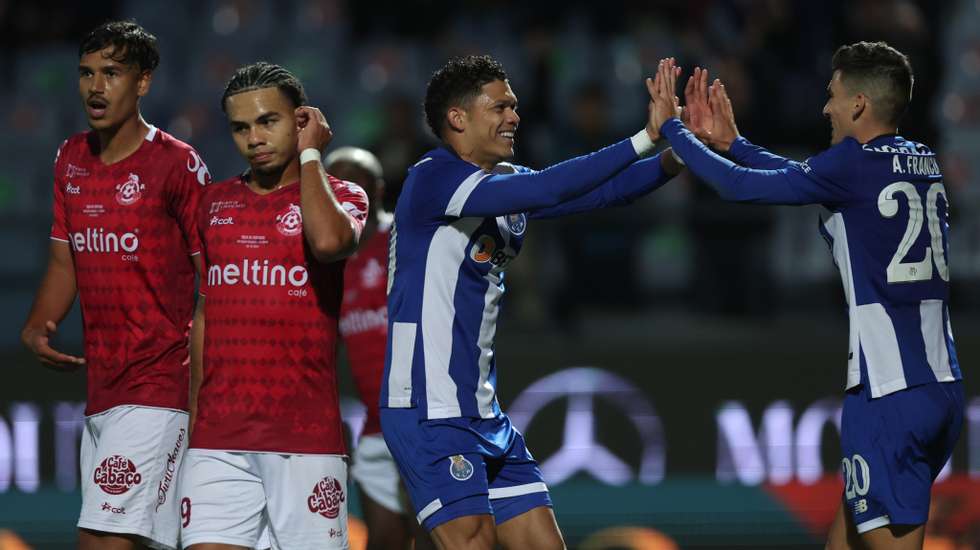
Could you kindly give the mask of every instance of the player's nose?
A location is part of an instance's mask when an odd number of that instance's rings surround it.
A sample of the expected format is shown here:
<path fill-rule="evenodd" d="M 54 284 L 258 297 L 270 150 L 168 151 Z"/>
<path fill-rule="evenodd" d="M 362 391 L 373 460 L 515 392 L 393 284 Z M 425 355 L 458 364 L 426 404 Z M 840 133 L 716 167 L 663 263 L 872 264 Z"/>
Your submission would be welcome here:
<path fill-rule="evenodd" d="M 101 93 L 105 91 L 105 85 L 106 81 L 104 75 L 96 72 L 93 77 L 90 81 L 90 91 L 93 92 Z"/>

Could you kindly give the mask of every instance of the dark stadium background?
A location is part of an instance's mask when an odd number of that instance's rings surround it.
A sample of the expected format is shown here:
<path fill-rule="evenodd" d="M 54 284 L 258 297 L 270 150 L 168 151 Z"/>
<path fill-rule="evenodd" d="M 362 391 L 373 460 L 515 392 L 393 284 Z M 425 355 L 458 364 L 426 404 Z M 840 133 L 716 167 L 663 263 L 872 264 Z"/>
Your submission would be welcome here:
<path fill-rule="evenodd" d="M 159 38 L 162 60 L 142 109 L 146 119 L 196 146 L 218 180 L 241 170 L 218 104 L 223 84 L 237 65 L 261 59 L 283 64 L 303 79 L 312 103 L 324 110 L 336 134 L 332 146 L 359 145 L 376 152 L 384 164 L 392 202 L 408 165 L 430 146 L 419 108 L 427 77 L 451 55 L 489 52 L 503 61 L 520 101 L 519 162 L 537 167 L 597 148 L 635 132 L 646 121 L 643 80 L 662 56 L 675 55 L 687 73 L 698 63 L 724 79 L 732 95 L 740 131 L 755 142 L 800 159 L 828 146 L 829 126 L 821 115 L 832 52 L 843 42 L 884 39 L 911 56 L 916 75 L 913 105 L 901 133 L 937 148 L 953 205 L 951 238 L 952 316 L 970 409 L 949 477 L 936 486 L 928 548 L 980 549 L 980 338 L 980 1 L 884 0 L 826 1 L 731 0 L 562 2 L 342 2 L 338 0 L 132 1 L 109 2 L 0 2 L 0 247 L 0 367 L 0 548 L 71 548 L 79 501 L 76 453 L 85 375 L 47 372 L 20 348 L 18 334 L 45 264 L 50 216 L 52 158 L 63 138 L 86 127 L 76 88 L 77 39 L 106 18 L 134 18 Z M 847 322 L 838 274 L 816 230 L 820 208 L 762 208 L 724 204 L 686 175 L 631 207 L 536 225 L 521 257 L 510 269 L 505 314 L 497 339 L 500 399 L 524 431 L 550 482 L 560 523 L 571 548 L 819 548 L 840 496 L 839 452 L 833 420 L 844 380 Z M 58 343 L 68 350 L 81 351 L 78 311 L 63 323 Z M 345 371 L 343 394 L 354 395 Z"/>

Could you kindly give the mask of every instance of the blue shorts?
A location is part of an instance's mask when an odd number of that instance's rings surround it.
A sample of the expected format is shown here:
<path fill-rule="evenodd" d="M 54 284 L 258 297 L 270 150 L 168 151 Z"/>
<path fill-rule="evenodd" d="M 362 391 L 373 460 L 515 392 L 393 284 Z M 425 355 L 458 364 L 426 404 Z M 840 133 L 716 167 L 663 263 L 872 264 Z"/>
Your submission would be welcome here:
<path fill-rule="evenodd" d="M 864 386 L 847 391 L 843 405 L 841 438 L 843 475 L 845 483 L 844 501 L 860 534 L 888 524 L 921 525 L 927 521 L 932 483 L 950 457 L 962 428 L 964 417 L 964 400 L 962 384 L 958 382 L 932 383 L 910 388 L 872 399 Z"/>
<path fill-rule="evenodd" d="M 469 515 L 492 514 L 497 525 L 539 506 L 552 506 L 549 494 L 537 464 L 525 446 L 524 438 L 505 414 L 493 419 L 455 418 L 420 421 L 418 409 L 381 408 L 381 421 L 385 440 L 394 458 L 413 504 L 419 523 L 428 531 L 452 519 Z"/>

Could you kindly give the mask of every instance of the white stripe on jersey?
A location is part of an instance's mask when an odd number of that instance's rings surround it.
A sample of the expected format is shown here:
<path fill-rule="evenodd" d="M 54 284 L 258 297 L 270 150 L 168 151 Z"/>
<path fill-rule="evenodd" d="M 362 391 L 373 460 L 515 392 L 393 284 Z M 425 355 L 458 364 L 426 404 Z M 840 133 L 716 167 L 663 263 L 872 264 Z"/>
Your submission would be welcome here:
<path fill-rule="evenodd" d="M 856 317 L 850 321 L 857 324 L 860 341 L 860 350 L 865 358 L 872 397 L 879 397 L 907 387 L 901 354 L 897 337 L 892 321 L 883 305 L 876 303 L 859 305 L 856 309 Z"/>
<path fill-rule="evenodd" d="M 466 257 L 467 246 L 472 234 L 483 221 L 479 218 L 463 218 L 449 225 L 438 227 L 429 244 L 425 265 L 421 315 L 423 348 L 426 384 L 427 419 L 457 417 L 461 415 L 461 409 L 456 395 L 457 387 L 449 372 L 453 343 L 453 323 L 456 315 L 454 299 L 460 268 Z"/>
<path fill-rule="evenodd" d="M 856 300 L 846 230 L 842 214 L 834 213 L 825 224 L 825 228 L 833 239 L 833 248 L 832 253 L 840 272 L 846 300 L 849 310 L 849 318 L 853 320 L 856 315 Z M 860 385 L 860 356 L 858 327 L 852 320 L 849 325 L 849 352 L 845 390 Z"/>
<path fill-rule="evenodd" d="M 449 201 L 446 210 L 446 215 L 451 216 L 458 217 L 467 199 L 482 179 L 490 175 L 482 170 L 478 169 L 472 174 L 460 183 L 456 190 Z"/>
<path fill-rule="evenodd" d="M 939 382 L 946 382 L 956 380 L 951 371 L 943 320 L 944 300 L 922 300 L 920 306 L 921 329 L 928 363 Z"/>
<path fill-rule="evenodd" d="M 388 380 L 388 407 L 411 407 L 412 383 L 411 376 L 417 327 L 416 323 L 393 322 L 391 338 L 391 365 Z"/>
<path fill-rule="evenodd" d="M 494 353 L 493 345 L 499 308 L 498 304 L 504 292 L 500 286 L 500 279 L 491 271 L 486 278 L 490 281 L 484 300 L 484 306 L 477 345 L 479 349 L 478 365 L 479 371 L 479 378 L 475 397 L 479 413 L 482 418 L 495 418 L 493 406 L 495 394 L 494 386 L 488 381 L 491 361 Z"/>

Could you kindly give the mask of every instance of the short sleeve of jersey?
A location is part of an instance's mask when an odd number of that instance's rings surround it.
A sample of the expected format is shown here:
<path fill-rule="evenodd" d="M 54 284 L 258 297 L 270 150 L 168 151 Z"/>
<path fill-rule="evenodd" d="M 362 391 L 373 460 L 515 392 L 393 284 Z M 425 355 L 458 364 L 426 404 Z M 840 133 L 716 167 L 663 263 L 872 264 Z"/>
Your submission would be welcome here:
<path fill-rule="evenodd" d="M 178 152 L 183 158 L 175 159 L 172 177 L 168 179 L 169 203 L 169 208 L 184 235 L 190 254 L 194 255 L 201 252 L 201 243 L 197 224 L 198 206 L 200 199 L 202 188 L 211 183 L 211 178 L 207 167 L 198 153 L 189 147 Z"/>
<path fill-rule="evenodd" d="M 367 219 L 369 206 L 367 196 L 361 187 L 354 183 L 338 179 L 328 175 L 328 178 L 334 195 L 337 201 L 352 220 L 354 229 L 359 237 L 363 229 Z"/>
<path fill-rule="evenodd" d="M 53 214 L 50 238 L 55 240 L 69 242 L 69 237 L 66 222 L 65 206 L 64 202 L 65 198 L 65 187 L 66 183 L 64 176 L 66 172 L 64 168 L 65 160 L 65 151 L 68 145 L 67 139 L 59 148 L 56 155 L 53 171 Z"/>
<path fill-rule="evenodd" d="M 855 198 L 857 188 L 851 183 L 856 179 L 861 145 L 852 138 L 847 138 L 832 147 L 796 165 L 806 176 L 805 178 L 793 178 L 793 182 L 804 203 L 818 203 L 830 205 L 846 202 Z"/>

